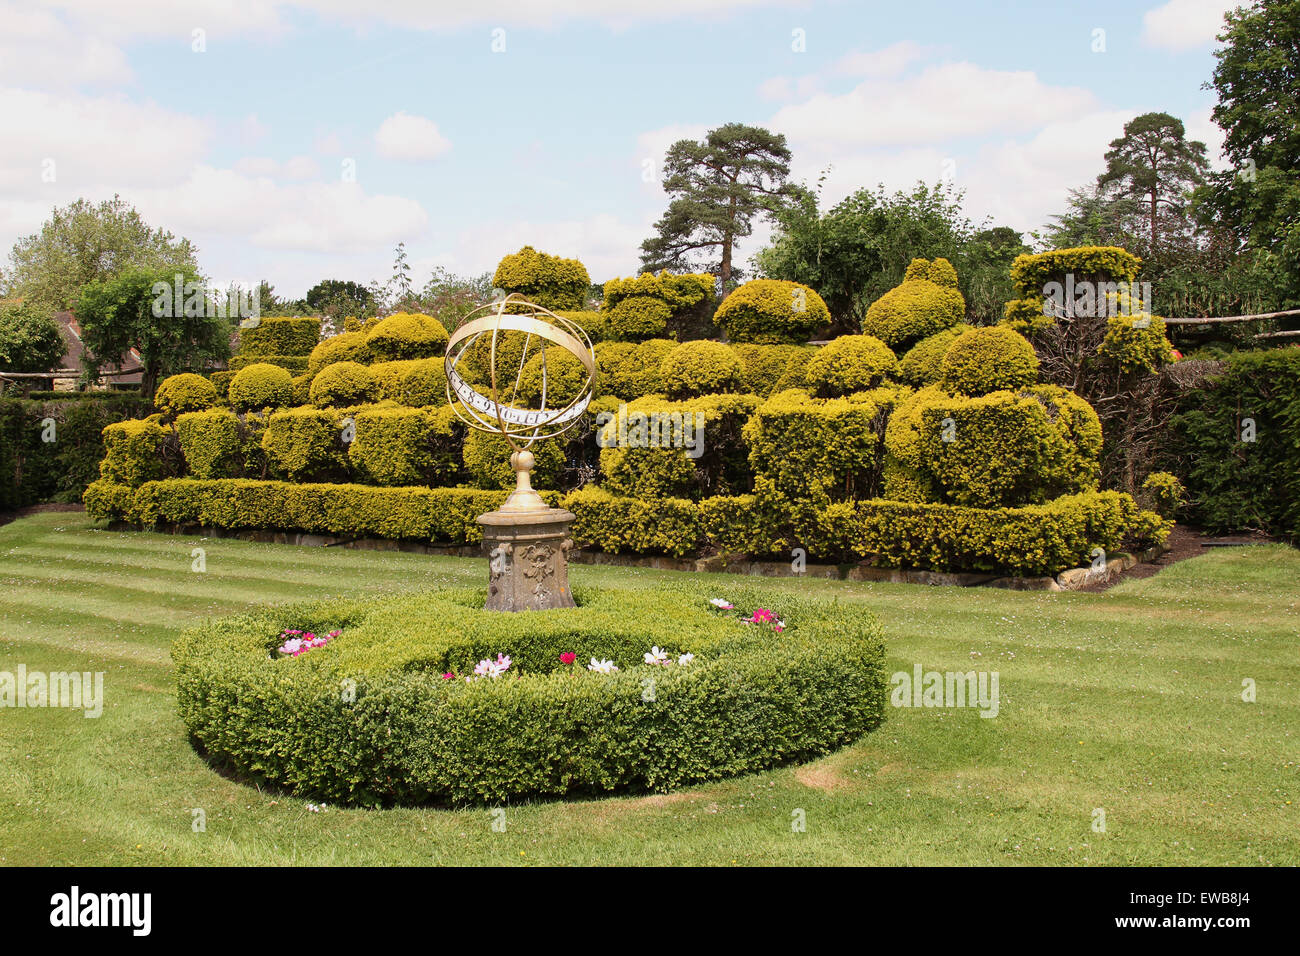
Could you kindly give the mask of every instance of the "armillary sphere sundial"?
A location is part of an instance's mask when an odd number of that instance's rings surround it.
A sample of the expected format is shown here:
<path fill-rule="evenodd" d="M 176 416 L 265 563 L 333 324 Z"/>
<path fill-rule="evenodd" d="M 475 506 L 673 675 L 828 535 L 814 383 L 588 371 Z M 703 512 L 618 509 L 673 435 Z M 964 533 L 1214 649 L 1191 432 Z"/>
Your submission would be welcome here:
<path fill-rule="evenodd" d="M 540 610 L 575 606 L 567 581 L 567 553 L 572 547 L 568 529 L 575 516 L 569 511 L 548 506 L 532 487 L 531 474 L 536 459 L 529 447 L 539 440 L 558 437 L 579 423 L 592 398 L 596 375 L 595 350 L 585 331 L 574 322 L 526 300 L 517 293 L 468 314 L 448 341 L 444 360 L 449 403 L 467 427 L 504 437 L 513 451 L 509 458 L 516 477 L 516 487 L 498 510 L 480 516 L 490 569 L 486 610 Z M 587 378 L 567 403 L 548 407 L 547 350 L 556 346 L 578 359 Z M 536 409 L 520 404 L 518 394 L 526 364 L 541 351 L 541 394 Z M 487 347 L 487 394 L 483 394 L 462 374 L 461 363 L 471 351 Z M 522 337 L 523 348 L 515 368 L 514 345 Z M 509 368 L 500 368 L 506 351 L 510 351 Z M 507 350 L 507 335 L 514 340 Z"/>

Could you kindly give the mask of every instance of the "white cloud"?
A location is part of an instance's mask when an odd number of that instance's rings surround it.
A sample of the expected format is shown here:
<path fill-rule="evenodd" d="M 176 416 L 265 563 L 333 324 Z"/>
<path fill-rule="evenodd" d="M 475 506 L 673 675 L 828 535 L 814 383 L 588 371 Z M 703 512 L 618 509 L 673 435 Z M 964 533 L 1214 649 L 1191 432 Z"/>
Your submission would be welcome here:
<path fill-rule="evenodd" d="M 847 54 L 834 64 L 833 71 L 841 74 L 874 77 L 887 76 L 895 76 L 903 72 L 907 67 L 927 54 L 928 48 L 910 41 L 899 41 L 887 47 L 873 51 L 857 51 Z"/>
<path fill-rule="evenodd" d="M 427 118 L 399 111 L 383 121 L 375 135 L 375 143 L 379 154 L 387 158 L 415 162 L 431 160 L 444 154 L 451 149 L 451 143 L 439 132 L 437 125 Z"/>
<path fill-rule="evenodd" d="M 1094 109 L 1094 95 L 1082 88 L 1045 85 L 1033 72 L 989 70 L 965 61 L 929 67 L 916 76 L 867 80 L 842 96 L 819 92 L 804 103 L 784 107 L 771 118 L 770 125 L 786 134 L 792 142 L 856 146 L 890 145 L 901 146 L 943 142 L 997 132 L 1029 131 L 1058 118 L 1085 113 Z"/>
<path fill-rule="evenodd" d="M 1187 50 L 1209 45 L 1223 29 L 1225 12 L 1238 6 L 1249 5 L 1249 0 L 1169 0 L 1165 4 L 1145 13 L 1143 17 L 1143 41 L 1146 45 L 1177 51 Z"/>
<path fill-rule="evenodd" d="M 31 86 L 37 79 L 41 88 L 69 88 L 91 84 L 102 86 L 122 84 L 133 74 L 123 52 L 97 35 L 79 35 L 50 11 L 7 3 L 0 4 L 0 81 L 19 86 Z"/>

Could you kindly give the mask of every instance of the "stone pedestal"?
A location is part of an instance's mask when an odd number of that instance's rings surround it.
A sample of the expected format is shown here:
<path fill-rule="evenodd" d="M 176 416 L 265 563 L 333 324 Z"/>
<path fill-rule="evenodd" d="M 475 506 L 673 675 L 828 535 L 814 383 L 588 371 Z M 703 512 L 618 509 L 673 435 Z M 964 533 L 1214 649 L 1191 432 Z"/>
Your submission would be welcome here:
<path fill-rule="evenodd" d="M 489 561 L 489 585 L 485 610 L 510 611 L 540 610 L 575 607 L 567 576 L 567 552 L 574 546 L 569 536 L 569 527 L 575 516 L 569 511 L 557 508 L 547 508 L 541 511 L 512 512 L 501 510 L 481 515 L 478 519 L 484 530 L 484 549 Z"/>

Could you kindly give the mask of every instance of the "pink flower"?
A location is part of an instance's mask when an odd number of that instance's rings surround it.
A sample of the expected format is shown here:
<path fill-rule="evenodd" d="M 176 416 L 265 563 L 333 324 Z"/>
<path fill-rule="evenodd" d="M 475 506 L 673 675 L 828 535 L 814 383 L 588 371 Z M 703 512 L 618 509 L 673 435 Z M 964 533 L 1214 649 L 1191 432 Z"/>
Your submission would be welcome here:
<path fill-rule="evenodd" d="M 560 654 L 560 660 L 562 664 L 569 665 L 573 664 L 576 660 L 576 653 L 572 652 L 568 652 Z"/>
<path fill-rule="evenodd" d="M 456 674 L 454 672 L 450 671 L 441 675 L 443 680 L 451 680 L 456 678 Z"/>

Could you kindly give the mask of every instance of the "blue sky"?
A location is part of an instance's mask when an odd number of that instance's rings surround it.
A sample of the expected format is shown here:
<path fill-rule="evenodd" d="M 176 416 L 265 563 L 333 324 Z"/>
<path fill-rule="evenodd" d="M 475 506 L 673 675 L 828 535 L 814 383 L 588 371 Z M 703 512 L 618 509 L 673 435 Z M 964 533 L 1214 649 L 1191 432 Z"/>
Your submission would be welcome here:
<path fill-rule="evenodd" d="M 0 110 L 9 128 L 0 141 L 0 244 L 36 230 L 55 204 L 122 193 L 152 222 L 195 240 L 203 269 L 218 281 L 270 279 L 281 293 L 300 294 L 320 278 L 385 279 L 397 241 L 406 241 L 418 282 L 437 264 L 461 272 L 483 272 L 524 243 L 584 260 L 596 281 L 635 272 L 640 244 L 666 203 L 655 173 L 663 148 L 731 120 L 765 125 L 789 136 L 796 178 L 812 179 L 828 165 L 827 201 L 881 181 L 893 189 L 946 177 L 965 190 L 971 216 L 1030 231 L 1061 207 L 1067 190 L 1096 176 L 1107 144 L 1136 113 L 1160 109 L 1178 116 L 1218 154 L 1206 81 L 1223 0 L 980 5 L 954 2 L 871 3 L 758 0 L 664 0 L 658 3 L 373 0 L 365 4 L 335 0 L 151 0 L 0 2 Z M 762 229 L 740 252 L 750 255 L 766 237 Z"/>

